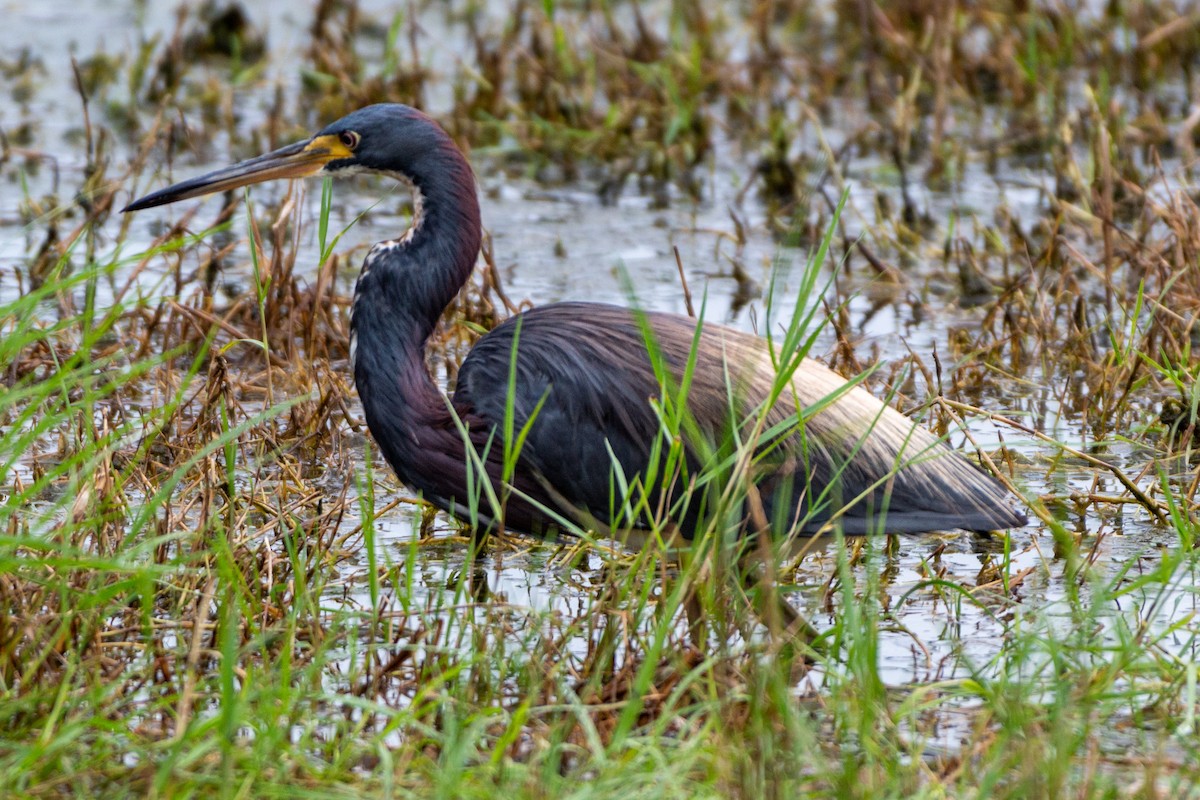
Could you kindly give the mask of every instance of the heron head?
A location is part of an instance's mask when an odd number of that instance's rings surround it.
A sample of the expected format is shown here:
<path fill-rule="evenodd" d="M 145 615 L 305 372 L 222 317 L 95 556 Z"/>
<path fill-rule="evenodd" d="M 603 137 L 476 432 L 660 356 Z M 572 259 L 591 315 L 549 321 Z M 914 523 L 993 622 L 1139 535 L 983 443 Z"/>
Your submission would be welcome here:
<path fill-rule="evenodd" d="M 145 196 L 129 204 L 122 211 L 134 211 L 271 180 L 301 178 L 325 174 L 343 175 L 361 171 L 381 172 L 416 179 L 437 174 L 438 163 L 448 150 L 458 153 L 450 137 L 429 117 L 416 109 L 400 104 L 378 104 L 359 109 L 327 126 L 308 139 L 285 146 L 266 154 L 178 183 Z"/>

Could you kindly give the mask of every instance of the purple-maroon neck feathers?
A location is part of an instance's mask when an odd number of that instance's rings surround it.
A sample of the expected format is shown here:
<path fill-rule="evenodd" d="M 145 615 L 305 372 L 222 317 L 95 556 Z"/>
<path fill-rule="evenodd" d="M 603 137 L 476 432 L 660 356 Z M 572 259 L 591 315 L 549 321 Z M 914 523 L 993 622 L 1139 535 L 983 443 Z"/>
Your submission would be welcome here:
<path fill-rule="evenodd" d="M 425 367 L 425 343 L 441 314 L 471 275 L 481 244 L 481 221 L 475 182 L 469 163 L 446 133 L 424 114 L 403 106 L 372 106 L 368 120 L 343 119 L 338 125 L 359 125 L 364 147 L 371 142 L 390 142 L 393 146 L 359 153 L 359 162 L 366 168 L 395 175 L 413 184 L 416 199 L 413 226 L 400 238 L 375 245 L 366 258 L 356 286 L 352 318 L 355 378 L 369 425 L 401 479 L 426 491 L 437 491 L 411 469 L 413 454 L 430 446 L 417 438 L 451 432 L 462 448 L 441 392 L 436 388 Z M 453 445 L 454 441 L 440 442 L 443 448 Z M 385 428 L 393 435 L 378 435 Z M 379 125 L 380 117 L 391 124 Z"/>

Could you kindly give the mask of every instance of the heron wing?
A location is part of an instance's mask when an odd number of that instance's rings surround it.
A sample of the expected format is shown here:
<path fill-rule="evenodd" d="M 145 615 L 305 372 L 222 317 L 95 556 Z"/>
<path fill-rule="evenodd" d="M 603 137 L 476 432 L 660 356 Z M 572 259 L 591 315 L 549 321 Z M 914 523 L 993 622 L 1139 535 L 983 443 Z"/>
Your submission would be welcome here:
<path fill-rule="evenodd" d="M 776 368 L 763 338 L 706 322 L 697 341 L 694 320 L 670 314 L 637 314 L 621 307 L 586 303 L 560 303 L 534 309 L 509 320 L 481 339 L 460 368 L 454 405 L 494 426 L 502 426 L 511 407 L 514 431 L 521 431 L 532 417 L 519 458 L 524 468 L 535 470 L 553 497 L 607 524 L 628 525 L 621 517 L 622 486 L 648 473 L 656 452 L 653 438 L 666 436 L 654 404 L 663 394 L 650 357 L 646 333 L 677 381 L 695 345 L 699 349 L 687 397 L 689 411 L 709 449 L 748 436 L 776 381 Z M 958 528 L 987 530 L 1021 524 L 998 483 L 911 420 L 813 360 L 804 359 L 765 416 L 759 440 L 758 483 L 763 509 L 775 528 L 812 532 L 835 515 L 848 533 L 874 532 L 886 511 L 886 531 L 903 532 Z M 700 474 L 702 446 L 688 440 L 684 476 Z M 662 482 L 645 488 L 654 502 L 677 500 L 679 487 Z M 692 502 L 679 525 L 689 535 L 702 510 Z"/>

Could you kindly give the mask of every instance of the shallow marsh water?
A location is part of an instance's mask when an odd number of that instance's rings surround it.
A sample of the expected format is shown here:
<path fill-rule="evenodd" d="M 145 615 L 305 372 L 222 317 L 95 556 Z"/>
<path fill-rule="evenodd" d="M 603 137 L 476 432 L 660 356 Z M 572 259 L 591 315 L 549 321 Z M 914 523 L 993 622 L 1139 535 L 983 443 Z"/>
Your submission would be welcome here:
<path fill-rule="evenodd" d="M 806 251 L 781 247 L 765 228 L 766 212 L 753 193 L 739 197 L 757 156 L 728 142 L 703 172 L 703 198 L 695 203 L 676 191 L 667 209 L 628 186 L 615 203 L 603 203 L 590 182 L 538 181 L 507 165 L 504 145 L 472 154 L 497 264 L 509 297 L 537 305 L 571 298 L 627 304 L 626 279 L 645 308 L 683 313 L 685 306 L 672 248 L 678 247 L 693 295 L 707 299 L 707 318 L 749 330 L 761 325 L 765 312 L 761 295 L 740 308 L 728 258 L 735 255 L 760 288 L 776 276 L 778 299 L 785 308 L 793 302 Z M 986 567 L 1005 559 L 1002 541 L 965 534 L 901 537 L 895 549 L 872 554 L 855 578 L 865 582 L 865 568 L 883 572 L 883 589 L 895 604 L 879 641 L 878 676 L 890 688 L 958 679 L 994 672 L 1005 629 L 1029 609 L 1049 638 L 1070 631 L 1065 563 L 1055 557 L 1052 539 L 1037 521 L 1010 534 L 1007 573 L 1025 575 L 1007 600 L 994 606 L 963 602 L 928 587 L 931 575 L 974 587 Z M 0 302 L 13 299 L 17 274 L 36 247 L 36 225 L 23 226 L 19 211 L 23 199 L 81 183 L 85 160 L 79 144 L 79 102 L 71 83 L 69 57 L 131 49 L 143 38 L 169 35 L 175 14 L 166 4 L 98 2 L 9 9 L 0 58 L 15 62 L 25 47 L 41 60 L 30 99 L 0 108 L 0 128 L 35 125 L 34 149 L 56 153 L 54 170 L 45 161 L 5 164 L 0 185 Z M 982 311 L 958 306 L 938 236 L 930 236 L 903 265 L 905 284 L 897 290 L 869 281 L 861 270 L 838 278 L 857 352 L 865 364 L 945 351 L 949 332 L 978 327 Z M 940 229 L 977 218 L 986 221 L 1001 204 L 1017 219 L 1036 218 L 1053 176 L 1013 159 L 997 176 L 973 160 L 955 187 L 940 191 L 912 180 L 908 190 Z M 512 606 L 571 615 L 597 567 L 593 561 L 552 566 L 558 546 L 521 542 L 484 557 L 479 567 L 489 595 Z M 1138 505 L 1121 505 L 1103 516 L 1066 514 L 1065 525 L 1080 532 L 1104 575 L 1127 570 L 1130 581 L 1155 568 L 1158 551 L 1175 535 L 1151 524 Z M 1025 423 L 1068 445 L 1088 445 L 1087 431 L 1075 412 L 1059 409 L 1055 363 L 1046 360 L 1019 377 L 1001 376 L 982 392 L 978 405 Z M 344 235 L 336 250 L 351 255 L 338 277 L 340 295 L 349 296 L 357 266 L 369 242 L 394 236 L 408 224 L 403 196 L 381 181 L 336 185 L 331 227 L 339 231 L 370 205 L 372 210 Z M 1003 444 L 1026 462 L 1017 470 L 1016 485 L 1029 497 L 1120 491 L 1091 469 L 1046 465 L 1060 455 L 1055 447 L 975 418 L 969 432 L 987 450 Z M 388 565 L 419 557 L 417 587 L 431 595 L 443 592 L 466 567 L 465 546 L 411 546 L 421 519 L 404 503 L 375 521 L 380 561 Z M 234 94 L 235 112 L 252 126 L 266 114 L 276 85 L 295 90 L 294 64 L 307 20 L 298 12 L 270 12 L 252 7 L 254 22 L 266 29 L 271 53 L 262 75 Z M 869 228 L 877 195 L 899 204 L 898 180 L 888 165 L 870 156 L 848 160 L 846 228 L 852 237 Z M 1192 574 L 1180 573 L 1169 592 L 1132 590 L 1121 612 L 1159 632 L 1185 622 L 1198 612 Z M 834 557 L 827 549 L 803 561 L 795 571 L 793 600 L 822 628 L 821 596 L 835 574 Z M 221 136 L 197 158 L 177 158 L 170 171 L 148 171 L 129 195 L 227 163 L 236 157 Z M 348 552 L 327 601 L 368 607 L 366 552 Z M 306 232 L 298 244 L 297 273 L 316 274 L 319 185 L 310 185 L 298 216 Z M 132 254 L 149 245 L 159 225 L 183 212 L 173 207 L 134 216 L 121 247 Z M 446 32 L 439 14 L 422 19 L 428 41 L 423 52 L 434 71 L 449 74 L 459 67 L 452 47 L 440 52 L 431 42 Z M 1186 624 L 1159 644 L 1174 658 L 1194 660 L 1195 636 Z M 1106 446 L 1104 457 L 1136 474 L 1147 456 L 1131 443 Z M 251 281 L 244 241 L 227 261 L 222 280 L 241 288 Z M 375 506 L 407 495 L 375 458 Z M 730 208 L 748 221 L 746 245 L 734 252 Z M 116 246 L 121 219 L 112 218 L 100 234 L 101 248 Z M 255 204 L 263 207 L 286 189 L 266 185 L 253 190 Z M 850 128 L 859 110 L 851 100 L 834 115 Z M 959 729 L 947 712 L 944 747 L 953 749 Z M 152 268 L 142 276 L 148 291 L 168 291 Z M 835 337 L 827 329 L 819 340 L 818 355 L 835 350 Z M 204 202 L 197 220 L 215 217 L 220 199 Z M 363 10 L 387 19 L 387 3 L 366 3 Z M 435 115 L 449 97 L 434 90 L 429 103 Z M 835 149 L 841 144 L 837 127 L 823 131 Z M 362 521 L 350 513 L 341 525 L 349 533 Z M 362 471 L 361 457 L 336 468 Z M 60 36 L 69 19 L 74 35 L 68 42 Z M 129 154 L 128 143 L 118 143 L 114 158 Z M 232 228 L 236 237 L 246 230 L 239 217 Z M 406 598 L 420 607 L 428 598 Z"/>

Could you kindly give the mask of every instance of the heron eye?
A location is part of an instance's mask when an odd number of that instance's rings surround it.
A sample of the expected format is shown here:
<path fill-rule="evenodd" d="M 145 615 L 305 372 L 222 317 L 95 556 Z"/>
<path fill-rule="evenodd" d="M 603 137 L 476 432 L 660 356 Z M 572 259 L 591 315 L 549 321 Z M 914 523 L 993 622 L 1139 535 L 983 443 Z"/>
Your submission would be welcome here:
<path fill-rule="evenodd" d="M 339 139 L 342 144 L 350 150 L 354 150 L 359 144 L 361 137 L 357 132 L 351 131 L 345 131 L 339 134 Z"/>

